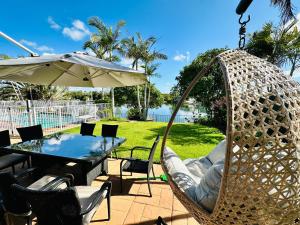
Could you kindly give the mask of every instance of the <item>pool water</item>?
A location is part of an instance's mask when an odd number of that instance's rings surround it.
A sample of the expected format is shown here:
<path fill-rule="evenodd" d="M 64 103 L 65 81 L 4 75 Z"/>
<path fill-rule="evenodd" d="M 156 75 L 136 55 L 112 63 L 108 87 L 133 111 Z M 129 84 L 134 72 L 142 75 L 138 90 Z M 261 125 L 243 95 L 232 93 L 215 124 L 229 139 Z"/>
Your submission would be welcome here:
<path fill-rule="evenodd" d="M 43 128 L 51 128 L 60 127 L 60 125 L 64 125 L 76 122 L 79 122 L 79 119 L 70 115 L 63 115 L 62 114 L 61 119 L 59 115 L 51 113 L 38 113 L 34 119 L 34 116 L 31 116 L 31 118 L 34 124 L 41 124 Z M 27 112 L 14 117 L 14 120 L 21 126 L 30 126 L 29 117 L 27 113 Z"/>

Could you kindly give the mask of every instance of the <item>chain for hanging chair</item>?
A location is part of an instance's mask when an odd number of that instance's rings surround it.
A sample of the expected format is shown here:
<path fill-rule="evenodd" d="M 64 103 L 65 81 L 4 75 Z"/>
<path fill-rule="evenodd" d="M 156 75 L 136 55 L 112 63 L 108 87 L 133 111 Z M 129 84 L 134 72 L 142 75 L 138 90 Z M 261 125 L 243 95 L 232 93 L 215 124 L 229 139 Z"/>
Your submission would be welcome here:
<path fill-rule="evenodd" d="M 243 21 L 242 21 L 244 13 L 245 13 L 248 8 L 251 4 L 253 0 L 241 0 L 236 10 L 236 12 L 239 16 L 240 14 L 239 22 L 240 26 L 239 33 L 239 49 L 243 49 L 245 48 L 246 38 L 246 26 L 249 21 L 250 23 L 251 18 L 249 14 L 247 20 Z"/>
<path fill-rule="evenodd" d="M 240 35 L 239 42 L 239 49 L 243 49 L 245 48 L 246 38 L 246 26 L 249 21 L 250 23 L 251 18 L 249 14 L 247 21 L 246 19 L 246 21 L 242 21 L 243 15 L 243 14 L 240 16 L 239 23 L 241 26 L 239 30 L 239 37 Z"/>

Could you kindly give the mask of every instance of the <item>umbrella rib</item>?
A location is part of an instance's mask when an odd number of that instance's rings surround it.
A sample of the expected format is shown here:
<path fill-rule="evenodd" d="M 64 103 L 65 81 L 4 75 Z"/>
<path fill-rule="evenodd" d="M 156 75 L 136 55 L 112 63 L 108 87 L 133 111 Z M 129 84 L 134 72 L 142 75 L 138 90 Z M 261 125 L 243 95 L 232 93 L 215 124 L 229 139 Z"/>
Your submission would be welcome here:
<path fill-rule="evenodd" d="M 91 77 L 92 78 L 96 78 L 106 74 L 109 74 L 109 72 L 107 71 L 104 72 L 95 76 L 94 76 L 97 72 L 101 71 L 99 70 L 95 72 Z"/>
<path fill-rule="evenodd" d="M 66 71 L 62 71 L 62 73 L 53 80 L 48 86 L 54 85 L 52 84 L 55 83 L 65 72 Z M 67 70 L 69 70 L 72 66 L 74 64 L 71 64 Z"/>
<path fill-rule="evenodd" d="M 3 76 L 1 76 L 1 80 L 3 78 L 7 78 L 8 76 L 8 78 L 15 75 L 16 74 L 21 74 L 22 76 L 22 73 L 28 71 L 36 69 L 43 66 L 44 65 L 36 65 L 35 67 L 31 67 L 27 69 L 17 71 L 13 72 L 15 74 L 9 73 L 11 74 L 7 74 Z"/>
<path fill-rule="evenodd" d="M 111 77 L 118 82 L 123 86 L 125 85 L 120 81 L 119 82 L 119 78 L 118 80 L 113 74 L 110 74 Z"/>
<path fill-rule="evenodd" d="M 77 78 L 81 80 L 82 80 L 82 77 L 81 77 L 75 73 L 71 71 L 68 69 L 66 69 L 54 63 L 53 62 L 53 66 L 54 66 L 59 69 L 63 71 L 64 72 L 68 73 L 68 74 Z"/>

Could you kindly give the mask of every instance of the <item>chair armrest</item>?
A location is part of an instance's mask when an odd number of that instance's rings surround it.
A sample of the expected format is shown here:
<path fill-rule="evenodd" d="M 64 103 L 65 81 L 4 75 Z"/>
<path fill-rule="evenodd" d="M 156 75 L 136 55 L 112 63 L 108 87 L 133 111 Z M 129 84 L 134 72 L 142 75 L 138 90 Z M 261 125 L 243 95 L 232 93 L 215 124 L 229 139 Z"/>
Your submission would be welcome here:
<path fill-rule="evenodd" d="M 19 173 L 13 176 L 17 179 L 21 179 L 25 177 L 26 176 L 31 175 L 39 168 L 35 167 L 31 167 L 33 168 L 26 169 L 26 170 Z"/>
<path fill-rule="evenodd" d="M 151 150 L 151 148 L 150 147 L 140 146 L 137 146 L 133 147 L 131 150 L 130 148 L 131 153 L 130 157 L 132 158 L 133 154 L 133 151 L 136 150 Z"/>
<path fill-rule="evenodd" d="M 106 190 L 107 190 L 106 198 L 110 198 L 111 192 L 112 183 L 109 181 L 110 182 L 106 182 L 103 184 L 98 192 L 95 192 L 98 194 L 95 194 L 95 199 L 94 197 L 91 201 L 91 203 L 87 209 L 83 209 L 80 214 L 81 216 L 86 214 L 88 213 L 96 207 L 103 199 L 102 193 Z"/>
<path fill-rule="evenodd" d="M 53 190 L 57 189 L 60 185 L 65 184 L 68 186 L 66 187 L 70 187 L 71 183 L 70 178 L 66 176 L 67 177 L 57 177 L 41 188 L 40 191 L 46 191 Z"/>

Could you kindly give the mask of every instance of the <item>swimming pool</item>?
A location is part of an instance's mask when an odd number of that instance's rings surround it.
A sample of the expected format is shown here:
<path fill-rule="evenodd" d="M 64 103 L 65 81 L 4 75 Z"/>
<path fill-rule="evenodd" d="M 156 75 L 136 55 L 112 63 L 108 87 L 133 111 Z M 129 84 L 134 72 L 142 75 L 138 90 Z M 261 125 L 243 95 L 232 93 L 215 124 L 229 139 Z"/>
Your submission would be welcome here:
<path fill-rule="evenodd" d="M 33 123 L 34 124 L 41 124 L 43 128 L 53 128 L 63 126 L 67 124 L 76 123 L 80 121 L 80 119 L 68 114 L 63 114 L 60 116 L 59 114 L 51 113 L 37 113 L 36 116 L 32 115 L 29 117 L 27 111 L 23 113 L 16 115 L 14 115 L 13 118 L 14 123 L 18 125 L 19 126 L 29 126 Z M 30 120 L 32 120 L 32 123 L 30 123 Z"/>

